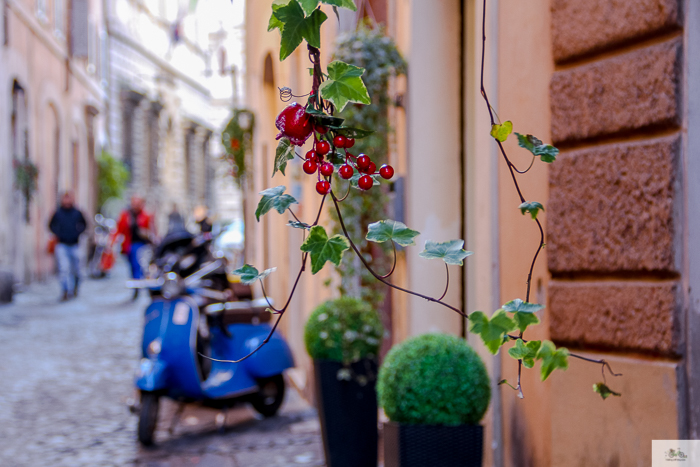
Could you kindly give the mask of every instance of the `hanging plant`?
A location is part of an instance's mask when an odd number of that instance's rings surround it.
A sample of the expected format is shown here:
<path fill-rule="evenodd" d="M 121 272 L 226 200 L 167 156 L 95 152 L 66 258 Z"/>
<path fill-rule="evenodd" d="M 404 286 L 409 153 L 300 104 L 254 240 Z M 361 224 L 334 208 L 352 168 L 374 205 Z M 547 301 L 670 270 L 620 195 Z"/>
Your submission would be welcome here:
<path fill-rule="evenodd" d="M 29 160 L 21 161 L 16 158 L 13 162 L 13 166 L 15 174 L 15 188 L 22 193 L 25 199 L 25 218 L 28 223 L 29 219 L 29 205 L 37 189 L 38 167 Z"/>
<path fill-rule="evenodd" d="M 255 121 L 254 114 L 250 111 L 246 109 L 234 109 L 233 116 L 222 133 L 222 141 L 225 151 L 224 159 L 228 161 L 231 165 L 231 174 L 239 187 L 241 187 L 247 173 L 246 160 L 246 156 L 252 149 L 253 134 Z"/>

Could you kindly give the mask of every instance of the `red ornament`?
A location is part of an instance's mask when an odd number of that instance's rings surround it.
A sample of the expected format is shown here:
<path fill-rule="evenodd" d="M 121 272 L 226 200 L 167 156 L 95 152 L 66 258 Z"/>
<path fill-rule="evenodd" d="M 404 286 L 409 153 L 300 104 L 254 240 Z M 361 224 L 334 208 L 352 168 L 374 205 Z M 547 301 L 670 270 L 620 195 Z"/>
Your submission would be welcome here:
<path fill-rule="evenodd" d="M 311 117 L 306 113 L 305 108 L 298 103 L 294 102 L 285 108 L 278 116 L 275 123 L 280 132 L 275 139 L 287 137 L 293 145 L 302 146 L 313 132 L 313 126 Z"/>
<path fill-rule="evenodd" d="M 361 177 L 360 177 L 358 181 L 358 185 L 360 189 L 364 190 L 368 190 L 373 186 L 374 182 L 374 180 L 369 175 L 365 175 Z"/>
<path fill-rule="evenodd" d="M 326 154 L 330 151 L 330 146 L 328 142 L 324 141 L 321 141 L 316 144 L 316 150 L 317 154 L 322 156 Z"/>
<path fill-rule="evenodd" d="M 341 135 L 336 135 L 333 140 L 334 146 L 338 148 L 342 148 L 346 147 L 346 139 L 345 137 Z"/>
<path fill-rule="evenodd" d="M 393 167 L 387 164 L 384 164 L 380 169 L 379 174 L 380 172 L 381 177 L 388 180 L 392 178 L 394 174 L 394 170 Z"/>
<path fill-rule="evenodd" d="M 332 175 L 334 171 L 334 166 L 330 163 L 326 162 L 321 165 L 321 169 L 320 170 L 322 175 L 327 177 L 328 176 Z"/>
<path fill-rule="evenodd" d="M 341 166 L 339 170 L 339 174 L 341 178 L 346 179 L 346 180 L 352 178 L 354 171 L 350 165 L 346 164 L 342 166 Z"/>
<path fill-rule="evenodd" d="M 347 149 L 351 148 L 353 147 L 355 143 L 355 139 L 353 138 L 346 137 L 345 146 L 343 146 Z"/>
<path fill-rule="evenodd" d="M 303 169 L 305 173 L 310 174 L 311 174 L 315 173 L 318 167 L 316 162 L 313 160 L 307 160 L 303 165 Z"/>
<path fill-rule="evenodd" d="M 317 182 L 316 187 L 317 192 L 322 195 L 326 195 L 330 190 L 330 184 L 329 182 L 324 180 L 325 181 L 321 181 Z"/>

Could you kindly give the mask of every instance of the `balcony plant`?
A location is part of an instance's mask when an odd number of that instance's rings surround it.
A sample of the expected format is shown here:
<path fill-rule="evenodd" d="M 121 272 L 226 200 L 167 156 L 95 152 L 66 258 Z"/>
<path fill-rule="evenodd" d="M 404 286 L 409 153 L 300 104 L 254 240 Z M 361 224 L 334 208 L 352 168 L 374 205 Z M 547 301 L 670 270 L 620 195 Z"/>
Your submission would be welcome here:
<path fill-rule="evenodd" d="M 491 395 L 489 378 L 485 366 L 478 354 L 464 341 L 454 336 L 443 334 L 425 334 L 408 340 L 392 348 L 379 371 L 378 384 L 378 399 L 390 421 L 384 424 L 384 458 L 386 467 L 406 467 L 432 465 L 449 466 L 482 466 L 483 428 L 479 423 L 488 408 Z"/>
<path fill-rule="evenodd" d="M 316 392 L 327 464 L 332 467 L 360 467 L 377 465 L 377 401 L 375 389 L 377 369 L 377 358 L 384 330 L 379 314 L 368 304 L 354 297 L 342 297 L 322 303 L 311 315 L 306 324 L 304 337 L 307 351 L 314 361 Z"/>

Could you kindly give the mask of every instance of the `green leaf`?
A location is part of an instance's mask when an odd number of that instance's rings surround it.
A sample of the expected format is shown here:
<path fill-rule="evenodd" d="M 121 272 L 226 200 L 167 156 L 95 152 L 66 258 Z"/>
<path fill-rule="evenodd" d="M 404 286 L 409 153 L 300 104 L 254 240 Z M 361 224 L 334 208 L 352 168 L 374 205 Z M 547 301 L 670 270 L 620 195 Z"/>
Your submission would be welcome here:
<path fill-rule="evenodd" d="M 344 236 L 338 235 L 329 238 L 325 230 L 322 226 L 313 226 L 307 238 L 300 248 L 302 252 L 307 252 L 311 255 L 312 274 L 315 274 L 322 269 L 327 261 L 331 261 L 335 266 L 339 265 L 344 251 L 350 248 L 348 240 Z"/>
<path fill-rule="evenodd" d="M 338 61 L 333 61 L 327 66 L 329 78 L 320 87 L 320 93 L 323 98 L 333 103 L 339 113 L 343 110 L 348 102 L 354 102 L 364 104 L 370 104 L 371 100 L 367 90 L 361 78 L 366 69 Z"/>
<path fill-rule="evenodd" d="M 368 226 L 368 232 L 366 236 L 366 240 L 378 243 L 383 243 L 388 241 L 392 241 L 404 247 L 408 246 L 415 245 L 414 238 L 421 233 L 414 230 L 410 229 L 404 224 L 400 222 L 392 220 L 381 220 L 381 221 L 373 223 Z"/>
<path fill-rule="evenodd" d="M 239 268 L 232 272 L 233 275 L 239 275 L 242 283 L 249 285 L 254 283 L 258 280 L 262 280 L 263 279 L 276 270 L 276 268 L 267 269 L 261 273 L 254 267 L 250 265 L 246 264 L 240 268 Z"/>
<path fill-rule="evenodd" d="M 521 332 L 525 332 L 527 327 L 532 324 L 538 324 L 540 321 L 534 313 L 545 308 L 541 305 L 532 303 L 524 302 L 520 299 L 515 299 L 504 304 L 503 309 L 507 312 L 515 313 L 513 318 L 518 328 Z"/>
<path fill-rule="evenodd" d="M 541 345 L 541 341 L 530 341 L 526 343 L 521 339 L 517 339 L 515 346 L 508 351 L 510 356 L 517 360 L 522 360 L 523 365 L 527 368 L 532 368 L 534 365 L 534 360 Z"/>
<path fill-rule="evenodd" d="M 290 221 L 287 223 L 287 227 L 288 226 L 299 229 L 310 230 L 311 226 L 305 223 L 297 221 Z"/>
<path fill-rule="evenodd" d="M 322 3 L 338 7 L 349 9 L 353 11 L 357 11 L 357 8 L 353 0 L 321 0 Z"/>
<path fill-rule="evenodd" d="M 278 9 L 287 5 L 291 0 L 274 0 L 272 4 L 272 8 L 273 12 L 271 15 L 268 26 L 268 32 L 279 28 L 281 32 L 284 26 L 284 25 L 274 14 Z"/>
<path fill-rule="evenodd" d="M 335 127 L 331 126 L 330 128 L 335 130 L 341 135 L 355 139 L 361 139 L 371 135 L 375 131 L 362 129 L 343 126 Z"/>
<path fill-rule="evenodd" d="M 515 329 L 515 322 L 507 316 L 504 310 L 498 309 L 490 319 L 481 311 L 472 312 L 468 318 L 470 322 L 470 332 L 480 335 L 485 345 L 492 354 L 496 354 L 505 341 L 507 333 Z"/>
<path fill-rule="evenodd" d="M 593 389 L 596 393 L 600 394 L 603 400 L 604 400 L 611 395 L 619 397 L 622 395 L 612 390 L 604 383 L 600 382 L 593 385 Z"/>
<path fill-rule="evenodd" d="M 511 121 L 507 121 L 502 124 L 493 124 L 492 128 L 490 133 L 492 137 L 501 142 L 504 142 L 512 131 L 513 126 Z"/>
<path fill-rule="evenodd" d="M 273 8 L 273 16 L 283 24 L 280 28 L 281 33 L 280 56 L 281 61 L 287 58 L 301 43 L 304 38 L 312 47 L 320 48 L 320 27 L 327 17 L 320 9 L 315 9 L 310 16 L 305 17 L 303 9 L 297 1 L 291 1 L 290 3 L 275 10 Z"/>
<path fill-rule="evenodd" d="M 317 7 L 320 1 L 321 0 L 297 0 L 301 6 L 304 12 L 307 16 L 311 15 L 313 12 Z"/>
<path fill-rule="evenodd" d="M 292 204 L 298 204 L 298 201 L 292 196 L 287 194 L 283 194 L 286 188 L 285 186 L 278 186 L 276 187 L 267 189 L 259 193 L 263 196 L 260 201 L 255 212 L 256 218 L 259 221 L 261 215 L 265 214 L 274 208 L 278 213 L 282 214 Z"/>
<path fill-rule="evenodd" d="M 502 307 L 505 311 L 510 312 L 518 312 L 533 313 L 544 309 L 544 306 L 538 304 L 525 302 L 520 299 L 516 299 L 506 303 Z"/>
<path fill-rule="evenodd" d="M 542 204 L 538 202 L 525 202 L 519 205 L 519 208 L 524 216 L 528 211 L 533 219 L 536 219 L 539 210 L 545 210 Z"/>
<path fill-rule="evenodd" d="M 472 252 L 463 250 L 464 240 L 453 240 L 440 243 L 428 240 L 425 245 L 425 250 L 419 254 L 419 256 L 428 259 L 443 259 L 448 264 L 463 266 L 463 259 L 473 254 Z"/>
<path fill-rule="evenodd" d="M 534 156 L 540 156 L 542 161 L 549 163 L 554 162 L 559 152 L 557 148 L 551 145 L 545 144 L 540 140 L 532 135 L 523 135 L 518 133 L 514 133 L 517 135 L 519 146 L 529 150 Z"/>
<path fill-rule="evenodd" d="M 568 368 L 568 359 L 569 353 L 568 349 L 562 347 L 557 350 L 556 346 L 550 341 L 545 340 L 542 344 L 536 356 L 536 360 L 542 360 L 541 367 L 541 379 L 542 381 L 546 380 L 553 371 L 558 368 L 565 370 Z"/>
<path fill-rule="evenodd" d="M 295 146 L 286 138 L 282 138 L 279 143 L 276 152 L 274 163 L 273 172 L 272 176 L 274 176 L 278 170 L 284 175 L 286 176 L 285 172 L 288 160 L 293 160 L 295 156 Z"/>

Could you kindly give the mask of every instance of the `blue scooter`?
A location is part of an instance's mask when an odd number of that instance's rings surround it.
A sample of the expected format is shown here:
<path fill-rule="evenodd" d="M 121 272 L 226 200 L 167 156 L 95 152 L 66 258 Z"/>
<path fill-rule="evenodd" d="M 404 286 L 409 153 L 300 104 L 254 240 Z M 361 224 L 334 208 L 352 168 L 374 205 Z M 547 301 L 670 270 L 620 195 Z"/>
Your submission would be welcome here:
<path fill-rule="evenodd" d="M 275 415 L 283 402 L 285 390 L 283 371 L 294 366 L 292 354 L 285 340 L 277 333 L 273 334 L 268 343 L 248 358 L 237 364 L 220 360 L 238 360 L 257 348 L 270 333 L 270 313 L 266 311 L 267 303 L 264 299 L 250 300 L 250 288 L 239 284 L 228 284 L 223 258 L 193 262 L 189 248 L 161 264 L 160 273 L 157 278 L 129 281 L 128 287 L 150 289 L 153 300 L 146 310 L 141 359 L 135 382 L 140 393 L 138 439 L 144 446 L 153 444 L 160 398 L 167 397 L 182 403 L 199 402 L 206 406 L 223 409 L 241 402 L 250 402 L 255 410 L 267 418 Z M 183 271 L 190 273 L 185 277 L 180 277 Z"/>

